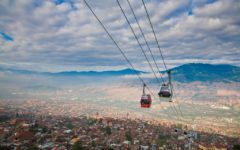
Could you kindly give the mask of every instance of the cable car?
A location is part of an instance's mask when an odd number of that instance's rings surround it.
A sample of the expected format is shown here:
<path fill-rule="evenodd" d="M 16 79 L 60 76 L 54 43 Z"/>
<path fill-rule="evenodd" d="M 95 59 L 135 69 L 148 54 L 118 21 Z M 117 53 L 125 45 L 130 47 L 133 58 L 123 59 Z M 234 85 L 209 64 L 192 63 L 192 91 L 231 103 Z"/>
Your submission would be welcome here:
<path fill-rule="evenodd" d="M 160 90 L 158 94 L 160 99 L 163 98 L 168 99 L 169 102 L 172 102 L 172 95 L 173 95 L 172 91 L 171 76 L 171 70 L 169 70 L 167 71 L 169 80 L 168 83 L 163 83 L 161 86 Z"/>
<path fill-rule="evenodd" d="M 143 87 L 143 93 L 141 97 L 140 103 L 142 108 L 150 108 L 151 104 L 152 101 L 151 96 L 150 94 L 146 94 L 145 91 L 146 84 L 144 84 Z"/>
<path fill-rule="evenodd" d="M 163 83 L 161 87 L 159 94 L 158 92 L 159 97 L 170 98 L 172 95 L 171 90 L 171 86 L 170 88 L 169 84 L 167 84 Z"/>

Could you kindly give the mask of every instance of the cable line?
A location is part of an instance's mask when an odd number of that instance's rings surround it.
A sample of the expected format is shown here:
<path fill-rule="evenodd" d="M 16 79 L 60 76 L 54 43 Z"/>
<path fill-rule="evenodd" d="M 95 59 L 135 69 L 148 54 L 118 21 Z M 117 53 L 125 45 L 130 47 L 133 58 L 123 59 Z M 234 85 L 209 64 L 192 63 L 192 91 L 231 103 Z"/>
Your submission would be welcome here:
<path fill-rule="evenodd" d="M 132 13 L 133 13 L 134 17 L 139 29 L 140 29 L 142 35 L 146 45 L 147 45 L 149 51 L 154 62 L 160 76 L 163 82 L 164 83 L 165 83 L 163 78 L 160 72 L 159 66 L 157 65 L 155 57 L 154 57 L 150 47 L 143 32 L 138 20 L 134 11 L 129 0 L 127 0 L 127 1 Z"/>
<path fill-rule="evenodd" d="M 152 23 L 150 19 L 150 17 L 145 4 L 144 0 L 142 0 L 142 2 L 144 6 L 145 11 L 147 15 L 147 17 L 149 21 L 152 31 L 154 35 L 155 39 L 156 42 L 160 53 L 163 61 L 164 66 L 167 72 L 167 70 L 168 70 L 163 56 L 159 43 L 154 30 Z"/>
<path fill-rule="evenodd" d="M 156 74 L 148 58 L 147 57 L 147 56 L 144 50 L 143 49 L 142 45 L 141 45 L 137 36 L 136 35 L 136 34 L 133 29 L 130 23 L 130 22 L 127 17 L 120 3 L 119 4 L 119 0 L 117 0 L 118 6 L 120 7 L 121 11 L 123 14 L 128 24 L 129 25 L 134 36 L 137 41 L 138 44 L 141 49 L 142 53 L 144 54 L 145 58 L 147 61 L 155 77 L 159 83 L 160 85 L 160 82 L 156 75 Z"/>
<path fill-rule="evenodd" d="M 108 31 L 104 25 L 92 9 L 90 5 L 85 1 L 87 0 L 83 0 L 83 1 L 85 4 L 89 9 L 97 20 L 104 30 L 108 35 L 109 37 L 117 47 L 120 52 L 130 66 L 134 71 L 139 79 L 143 84 L 145 84 L 144 80 L 141 77 L 137 72 L 136 70 L 130 61 L 127 57 L 123 50 L 122 50 L 112 36 Z M 146 86 L 147 89 L 154 98 L 156 99 L 155 95 L 153 93 L 149 88 L 150 87 Z"/>
<path fill-rule="evenodd" d="M 173 91 L 174 95 L 173 95 L 177 101 L 176 91 L 175 93 L 175 88 L 172 86 Z M 181 110 L 180 105 L 178 103 L 178 108 L 183 119 L 183 114 Z"/>
<path fill-rule="evenodd" d="M 87 0 L 83 0 L 86 6 L 87 6 L 94 16 L 98 21 L 104 30 L 108 35 L 109 37 L 117 47 L 120 52 L 130 66 L 134 71 L 139 79 L 144 85 L 145 83 L 143 79 L 142 79 L 140 75 L 139 75 L 134 67 L 123 51 L 119 46 L 117 43 L 108 31 L 104 25 L 101 21 L 97 16 L 94 11 L 93 11 L 91 7 L 86 1 Z M 148 87 L 148 86 L 146 87 L 147 89 L 154 98 L 156 97 L 154 95 Z"/>
<path fill-rule="evenodd" d="M 179 118 L 179 114 L 174 104 L 175 103 L 170 103 L 170 108 L 172 109 L 173 113 L 175 113 L 178 120 L 181 121 L 182 121 L 180 117 Z"/>
<path fill-rule="evenodd" d="M 156 42 L 159 50 L 159 52 L 161 56 L 166 72 L 168 69 L 163 56 L 159 43 L 157 37 L 152 23 L 148 12 L 145 4 L 144 0 L 142 0 L 143 5 L 148 19 L 150 25 L 154 36 Z M 172 85 L 173 92 L 173 96 L 174 94 L 176 99 L 176 97 L 175 91 Z M 182 110 L 181 112 L 180 106 L 178 107 L 182 117 L 183 117 Z"/>
<path fill-rule="evenodd" d="M 164 79 L 163 79 L 161 74 L 160 71 L 160 70 L 153 55 L 150 47 L 143 32 L 138 20 L 134 11 L 129 0 L 127 0 L 127 1 L 132 13 L 133 13 L 134 17 L 139 29 L 140 29 L 142 35 L 144 39 L 145 43 L 146 44 L 151 55 L 156 67 L 158 70 L 159 74 L 163 81 L 164 84 Z M 174 109 L 173 110 L 178 114 L 176 115 L 180 115 L 178 113 L 178 111 L 173 103 Z M 179 110 L 181 114 L 182 117 L 182 112 L 179 108 Z M 171 108 L 171 105 L 170 106 Z"/>

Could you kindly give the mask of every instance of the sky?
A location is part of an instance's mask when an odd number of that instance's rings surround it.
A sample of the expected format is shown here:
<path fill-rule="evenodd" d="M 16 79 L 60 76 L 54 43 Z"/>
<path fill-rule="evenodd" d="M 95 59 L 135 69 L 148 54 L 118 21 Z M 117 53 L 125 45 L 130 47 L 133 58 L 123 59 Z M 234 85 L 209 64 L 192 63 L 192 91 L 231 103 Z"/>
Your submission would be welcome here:
<path fill-rule="evenodd" d="M 0 5 L 0 67 L 7 67 L 39 71 L 45 71 L 54 72 L 76 70 L 76 71 L 87 70 L 116 70 L 130 67 L 121 54 L 94 17 L 82 0 L 1 0 Z M 162 53 L 169 68 L 188 63 L 230 64 L 240 66 L 240 0 L 145 0 L 146 6 L 148 11 L 160 45 Z M 90 5 L 123 51 L 136 69 L 148 71 L 150 70 L 149 66 L 122 13 L 115 0 L 86 0 Z M 130 1 L 153 53 L 161 70 L 165 69 L 164 68 L 156 43 L 141 1 L 131 0 Z M 147 55 L 152 63 L 153 62 L 141 36 L 140 32 L 128 5 L 126 0 L 119 0 L 131 23 Z"/>

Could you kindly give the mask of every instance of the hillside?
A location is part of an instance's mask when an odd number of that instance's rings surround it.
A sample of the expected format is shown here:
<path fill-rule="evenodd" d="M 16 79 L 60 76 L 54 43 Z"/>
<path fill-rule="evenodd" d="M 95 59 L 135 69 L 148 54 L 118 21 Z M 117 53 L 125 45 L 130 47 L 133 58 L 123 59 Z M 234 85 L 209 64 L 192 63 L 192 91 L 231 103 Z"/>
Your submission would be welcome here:
<path fill-rule="evenodd" d="M 238 67 L 230 65 L 221 65 L 203 64 L 199 64 L 201 63 L 196 64 L 192 63 L 193 64 L 186 64 L 172 69 L 172 71 L 173 79 L 177 81 L 184 82 L 202 81 L 203 82 L 218 82 L 220 81 L 229 82 L 231 81 L 240 82 L 240 67 Z"/>
<path fill-rule="evenodd" d="M 190 64 L 184 64 L 184 65 L 173 68 L 172 69 L 172 78 L 174 81 L 183 82 L 191 82 L 195 81 L 208 82 L 220 82 L 218 81 L 227 82 L 240 82 L 240 67 L 235 66 L 231 65 L 224 65 L 218 64 L 220 65 L 205 64 L 197 63 L 199 64 L 192 63 Z M 137 70 L 129 69 L 129 68 L 121 70 L 98 71 L 69 71 L 52 73 L 50 72 L 41 72 L 25 70 L 6 68 L 0 67 L 0 72 L 6 72 L 14 74 L 20 74 L 29 75 L 34 74 L 48 76 L 57 76 L 72 77 L 76 76 L 95 77 L 123 76 L 126 75 L 145 74 L 147 74 L 147 72 Z"/>

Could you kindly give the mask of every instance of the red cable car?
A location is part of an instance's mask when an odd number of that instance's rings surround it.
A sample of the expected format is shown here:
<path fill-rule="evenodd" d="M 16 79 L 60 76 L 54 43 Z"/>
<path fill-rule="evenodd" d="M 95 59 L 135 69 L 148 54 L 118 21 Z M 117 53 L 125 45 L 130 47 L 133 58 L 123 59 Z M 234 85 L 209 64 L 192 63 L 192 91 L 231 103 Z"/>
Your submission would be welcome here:
<path fill-rule="evenodd" d="M 151 96 L 150 94 L 146 94 L 145 91 L 146 84 L 144 84 L 143 87 L 143 92 L 140 102 L 142 108 L 150 108 L 151 104 L 152 101 Z"/>

